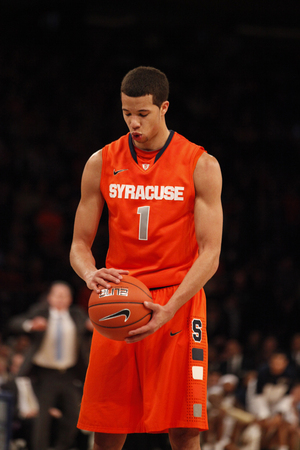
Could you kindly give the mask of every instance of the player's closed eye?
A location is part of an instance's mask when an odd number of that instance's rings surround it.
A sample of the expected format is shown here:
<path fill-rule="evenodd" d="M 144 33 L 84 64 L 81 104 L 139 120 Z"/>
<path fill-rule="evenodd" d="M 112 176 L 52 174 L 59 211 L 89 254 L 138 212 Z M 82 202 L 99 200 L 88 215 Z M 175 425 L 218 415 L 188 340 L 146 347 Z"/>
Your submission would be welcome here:
<path fill-rule="evenodd" d="M 147 114 L 139 114 L 140 117 L 144 117 L 148 116 L 148 112 Z M 132 115 L 129 113 L 124 113 L 126 117 L 128 117 Z"/>

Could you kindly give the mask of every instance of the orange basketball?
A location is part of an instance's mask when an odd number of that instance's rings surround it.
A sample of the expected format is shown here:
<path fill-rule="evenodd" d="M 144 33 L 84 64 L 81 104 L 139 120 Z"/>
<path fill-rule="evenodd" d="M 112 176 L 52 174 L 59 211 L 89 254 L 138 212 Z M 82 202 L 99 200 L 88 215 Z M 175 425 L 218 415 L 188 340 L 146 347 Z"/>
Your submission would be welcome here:
<path fill-rule="evenodd" d="M 152 311 L 144 306 L 144 301 L 152 301 L 152 297 L 148 288 L 140 281 L 134 277 L 127 275 L 123 275 L 123 279 L 118 284 L 110 283 L 112 287 L 109 289 L 102 288 L 99 295 L 94 291 L 91 293 L 88 306 L 88 311 L 90 319 L 95 329 L 102 335 L 113 340 L 121 341 L 128 337 L 128 332 L 147 324 L 151 317 Z"/>

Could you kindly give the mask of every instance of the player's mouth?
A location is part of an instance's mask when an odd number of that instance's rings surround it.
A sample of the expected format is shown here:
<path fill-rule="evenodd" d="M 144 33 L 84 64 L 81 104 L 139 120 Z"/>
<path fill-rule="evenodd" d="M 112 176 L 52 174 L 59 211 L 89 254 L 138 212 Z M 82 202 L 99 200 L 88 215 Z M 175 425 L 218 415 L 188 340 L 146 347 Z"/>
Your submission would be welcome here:
<path fill-rule="evenodd" d="M 131 135 L 134 141 L 135 140 L 137 141 L 141 139 L 142 135 L 142 133 L 135 132 L 131 132 Z"/>

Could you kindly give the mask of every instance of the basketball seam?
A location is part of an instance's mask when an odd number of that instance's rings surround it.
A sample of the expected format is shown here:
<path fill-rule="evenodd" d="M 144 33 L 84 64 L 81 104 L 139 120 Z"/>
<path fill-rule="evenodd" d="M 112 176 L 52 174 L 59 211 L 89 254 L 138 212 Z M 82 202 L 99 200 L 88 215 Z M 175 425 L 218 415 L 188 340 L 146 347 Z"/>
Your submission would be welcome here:
<path fill-rule="evenodd" d="M 128 284 L 133 286 L 139 289 L 144 293 L 150 298 L 152 299 L 151 293 L 150 296 L 148 292 L 147 292 L 141 287 L 131 282 L 125 280 L 121 280 L 121 283 Z M 115 285 L 118 286 L 120 285 Z"/>

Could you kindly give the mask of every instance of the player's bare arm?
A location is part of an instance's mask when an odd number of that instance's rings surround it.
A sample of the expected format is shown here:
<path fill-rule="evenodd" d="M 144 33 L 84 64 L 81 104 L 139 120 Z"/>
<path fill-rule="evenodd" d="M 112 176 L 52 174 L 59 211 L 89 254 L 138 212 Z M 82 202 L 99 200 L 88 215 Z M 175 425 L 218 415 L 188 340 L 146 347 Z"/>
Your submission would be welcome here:
<path fill-rule="evenodd" d="M 199 159 L 194 172 L 194 176 L 195 192 L 196 192 L 194 214 L 196 237 L 199 249 L 199 255 L 174 295 L 167 304 L 168 309 L 175 314 L 180 307 L 200 290 L 215 273 L 218 267 L 221 248 L 223 221 L 223 215 L 221 201 L 222 179 L 220 167 L 216 159 L 212 156 L 204 153 Z"/>
<path fill-rule="evenodd" d="M 74 224 L 73 240 L 71 245 L 70 260 L 72 266 L 74 270 L 86 283 L 89 288 L 99 293 L 101 287 L 110 288 L 109 282 L 113 282 L 118 283 L 123 274 L 128 274 L 128 271 L 113 269 L 107 269 L 105 268 L 97 269 L 95 263 L 91 248 L 95 238 L 104 205 L 104 199 L 100 190 L 100 182 L 102 163 L 102 153 L 100 149 L 90 157 L 83 171 L 81 187 L 81 198 L 76 213 Z"/>
<path fill-rule="evenodd" d="M 165 306 L 149 303 L 146 306 L 152 309 L 153 313 L 151 321 L 147 325 L 129 333 L 131 336 L 127 341 L 128 343 L 138 341 L 153 333 L 171 319 L 179 309 L 199 291 L 215 273 L 219 264 L 219 258 L 221 247 L 223 219 L 221 200 L 222 179 L 220 167 L 216 159 L 212 156 L 205 153 L 198 160 L 194 173 L 194 182 L 196 195 L 194 212 L 196 236 L 199 248 L 199 255 L 174 294 Z"/>

